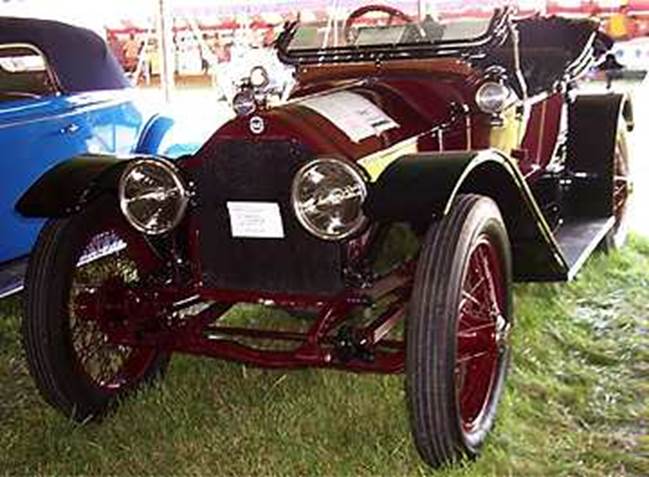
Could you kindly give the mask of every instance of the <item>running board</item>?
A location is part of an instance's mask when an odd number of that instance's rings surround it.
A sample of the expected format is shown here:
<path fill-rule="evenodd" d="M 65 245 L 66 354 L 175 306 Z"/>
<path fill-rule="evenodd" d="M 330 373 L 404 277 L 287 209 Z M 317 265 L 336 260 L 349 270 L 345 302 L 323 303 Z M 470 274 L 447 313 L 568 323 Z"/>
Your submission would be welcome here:
<path fill-rule="evenodd" d="M 27 265 L 27 257 L 16 260 L 0 265 L 0 299 L 4 298 L 21 291 L 23 287 L 23 280 Z"/>
<path fill-rule="evenodd" d="M 563 224 L 557 231 L 555 236 L 563 253 L 569 268 L 567 276 L 567 280 L 572 280 L 588 258 L 593 252 L 613 226 L 615 221 L 614 216 L 606 218 L 579 218 L 573 219 Z"/>

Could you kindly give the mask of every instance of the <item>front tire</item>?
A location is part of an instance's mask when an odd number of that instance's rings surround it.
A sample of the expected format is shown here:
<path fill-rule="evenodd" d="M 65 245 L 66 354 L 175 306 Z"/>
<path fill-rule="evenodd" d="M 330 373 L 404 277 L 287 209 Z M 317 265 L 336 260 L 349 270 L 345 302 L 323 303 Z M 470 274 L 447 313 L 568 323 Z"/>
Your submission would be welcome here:
<path fill-rule="evenodd" d="M 169 362 L 169 355 L 154 348 L 139 348 L 112 344 L 106 328 L 97 315 L 100 306 L 90 307 L 90 301 L 110 287 L 133 286 L 143 281 L 159 264 L 140 235 L 126 223 L 114 202 L 105 197 L 70 218 L 49 220 L 40 234 L 28 265 L 24 297 L 23 342 L 30 371 L 40 392 L 46 401 L 70 418 L 82 422 L 105 415 L 120 398 L 162 374 Z M 104 310 L 103 315 L 111 315 L 111 311 Z"/>
<path fill-rule="evenodd" d="M 508 339 L 512 323 L 511 276 L 511 262 L 509 240 L 498 208 L 491 199 L 476 195 L 460 195 L 449 214 L 440 221 L 431 225 L 425 239 L 416 272 L 407 326 L 406 381 L 412 434 L 417 449 L 424 461 L 434 467 L 452 464 L 464 458 L 476 456 L 493 424 L 507 371 L 510 353 Z"/>

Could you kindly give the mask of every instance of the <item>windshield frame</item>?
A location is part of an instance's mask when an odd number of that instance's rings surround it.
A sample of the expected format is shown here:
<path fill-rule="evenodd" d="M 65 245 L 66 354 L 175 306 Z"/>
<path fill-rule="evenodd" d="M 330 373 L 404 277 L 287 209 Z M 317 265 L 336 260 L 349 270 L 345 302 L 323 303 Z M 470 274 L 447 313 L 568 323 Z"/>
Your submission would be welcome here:
<path fill-rule="evenodd" d="M 419 43 L 364 45 L 357 46 L 353 45 L 321 48 L 307 48 L 290 51 L 289 46 L 300 25 L 298 21 L 287 24 L 284 30 L 275 41 L 279 59 L 284 63 L 295 66 L 310 64 L 365 62 L 371 61 L 398 60 L 424 58 L 453 57 L 471 57 L 484 55 L 486 51 L 502 43 L 509 32 L 511 12 L 509 8 L 497 8 L 494 12 L 487 29 L 484 33 L 476 37 L 468 39 L 449 40 L 432 43 Z"/>

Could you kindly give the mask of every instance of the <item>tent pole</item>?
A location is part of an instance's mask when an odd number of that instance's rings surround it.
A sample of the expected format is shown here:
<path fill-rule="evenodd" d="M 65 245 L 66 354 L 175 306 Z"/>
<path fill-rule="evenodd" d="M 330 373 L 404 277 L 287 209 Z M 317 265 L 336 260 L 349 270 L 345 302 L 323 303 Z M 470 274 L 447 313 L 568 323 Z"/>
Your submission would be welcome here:
<path fill-rule="evenodd" d="M 172 26 L 172 21 L 169 10 L 168 0 L 157 0 L 158 38 L 161 72 L 161 84 L 166 102 L 170 101 L 174 85 L 174 48 Z"/>

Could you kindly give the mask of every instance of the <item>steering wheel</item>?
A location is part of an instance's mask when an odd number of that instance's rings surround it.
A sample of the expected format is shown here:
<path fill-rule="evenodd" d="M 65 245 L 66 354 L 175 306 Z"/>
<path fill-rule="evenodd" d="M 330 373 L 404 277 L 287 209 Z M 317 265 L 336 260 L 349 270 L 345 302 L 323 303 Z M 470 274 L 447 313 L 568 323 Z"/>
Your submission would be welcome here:
<path fill-rule="evenodd" d="M 353 44 L 355 40 L 355 35 L 352 29 L 353 25 L 358 19 L 371 12 L 377 12 L 386 13 L 388 16 L 388 26 L 392 24 L 395 19 L 398 19 L 406 23 L 413 23 L 413 19 L 405 13 L 397 8 L 385 5 L 366 5 L 353 11 L 345 21 L 343 33 L 348 44 Z"/>

